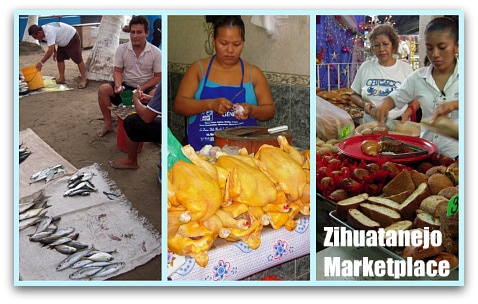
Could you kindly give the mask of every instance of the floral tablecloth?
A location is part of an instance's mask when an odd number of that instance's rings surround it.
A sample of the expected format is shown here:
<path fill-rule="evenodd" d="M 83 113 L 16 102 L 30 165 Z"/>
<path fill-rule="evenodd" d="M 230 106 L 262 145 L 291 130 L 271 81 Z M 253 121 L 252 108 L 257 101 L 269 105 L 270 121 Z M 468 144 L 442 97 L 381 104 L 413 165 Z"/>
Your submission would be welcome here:
<path fill-rule="evenodd" d="M 209 261 L 206 267 L 201 267 L 195 263 L 194 258 L 179 256 L 174 254 L 168 250 L 168 276 L 172 281 L 179 280 L 224 281 L 228 281 L 239 280 L 259 272 L 310 253 L 310 234 L 309 217 L 305 216 L 297 219 L 297 225 L 294 231 L 289 231 L 284 228 L 276 230 L 269 227 L 265 227 L 262 232 L 261 239 L 261 244 L 259 248 L 255 250 L 250 249 L 243 241 L 233 242 L 229 242 L 222 239 L 217 239 L 212 248 L 208 251 Z"/>

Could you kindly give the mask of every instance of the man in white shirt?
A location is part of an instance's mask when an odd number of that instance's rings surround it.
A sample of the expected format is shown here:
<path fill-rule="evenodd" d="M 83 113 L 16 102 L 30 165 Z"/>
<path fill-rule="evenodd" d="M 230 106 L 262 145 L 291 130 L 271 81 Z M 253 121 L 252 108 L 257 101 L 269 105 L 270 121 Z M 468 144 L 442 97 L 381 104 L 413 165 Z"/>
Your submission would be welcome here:
<path fill-rule="evenodd" d="M 82 57 L 82 46 L 80 37 L 75 28 L 65 23 L 59 22 L 53 22 L 42 26 L 32 25 L 28 28 L 29 35 L 38 40 L 45 40 L 47 44 L 48 49 L 41 60 L 35 65 L 40 72 L 42 67 L 49 58 L 53 55 L 53 60 L 57 62 L 59 77 L 55 80 L 59 84 L 65 84 L 65 60 L 71 59 L 77 65 L 81 75 L 81 80 L 78 86 L 79 89 L 83 89 L 87 86 L 86 67 Z"/>

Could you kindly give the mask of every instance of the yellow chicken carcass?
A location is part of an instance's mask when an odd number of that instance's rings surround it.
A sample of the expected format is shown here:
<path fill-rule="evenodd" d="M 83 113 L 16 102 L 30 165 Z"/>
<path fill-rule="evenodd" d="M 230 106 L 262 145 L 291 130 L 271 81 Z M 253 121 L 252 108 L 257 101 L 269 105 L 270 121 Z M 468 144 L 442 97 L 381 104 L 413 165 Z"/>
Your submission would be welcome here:
<path fill-rule="evenodd" d="M 217 181 L 213 178 L 202 168 L 184 161 L 177 161 L 172 167 L 168 173 L 168 204 L 175 206 L 180 205 L 189 212 L 191 221 L 205 221 L 218 210 L 222 202 L 222 194 Z"/>
<path fill-rule="evenodd" d="M 216 166 L 224 168 L 231 173 L 227 189 L 233 202 L 237 202 L 246 204 L 250 206 L 263 206 L 277 201 L 277 190 L 273 181 L 264 173 L 255 166 L 250 165 L 245 159 L 252 159 L 248 156 L 243 156 L 239 157 L 235 156 L 223 155 L 217 159 Z"/>
<path fill-rule="evenodd" d="M 209 260 L 208 252 L 217 237 L 217 232 L 209 229 L 201 222 L 197 221 L 190 221 L 190 222 L 176 226 L 172 225 L 168 227 L 168 249 L 169 249 L 176 254 L 184 256 L 193 257 L 198 265 L 204 267 L 208 264 L 208 258 Z"/>
<path fill-rule="evenodd" d="M 302 155 L 299 151 L 289 144 L 288 139 L 284 136 L 279 136 L 278 135 L 277 140 L 281 149 L 288 154 L 294 160 L 300 165 L 302 166 L 304 162 Z"/>
<path fill-rule="evenodd" d="M 239 219 L 247 219 L 249 225 L 246 229 L 230 227 L 228 233 L 227 237 L 223 236 L 221 237 L 232 242 L 242 240 L 250 248 L 254 250 L 258 248 L 261 243 L 261 239 L 260 239 L 262 231 L 263 226 L 258 219 L 254 217 L 248 212 L 247 212 L 239 216 Z"/>
<path fill-rule="evenodd" d="M 258 150 L 255 156 L 260 161 L 259 168 L 274 181 L 277 186 L 286 193 L 288 200 L 295 201 L 303 196 L 306 185 L 308 179 L 305 172 L 302 167 L 302 164 L 298 162 L 297 154 L 295 153 L 290 154 L 286 152 L 281 148 L 266 144 L 263 144 Z M 299 153 L 300 159 L 302 158 Z"/>
<path fill-rule="evenodd" d="M 224 188 L 229 171 L 222 168 L 219 168 L 198 155 L 192 146 L 188 144 L 182 147 L 182 151 L 185 156 L 194 164 L 199 167 L 203 168 L 209 175 L 218 181 L 220 188 Z"/>

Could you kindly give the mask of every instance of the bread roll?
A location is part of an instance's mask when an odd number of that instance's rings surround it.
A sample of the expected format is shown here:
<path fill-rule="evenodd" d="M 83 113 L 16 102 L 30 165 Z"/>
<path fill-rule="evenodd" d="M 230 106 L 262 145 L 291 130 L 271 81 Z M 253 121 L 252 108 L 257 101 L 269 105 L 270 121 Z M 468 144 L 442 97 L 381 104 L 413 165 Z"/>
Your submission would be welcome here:
<path fill-rule="evenodd" d="M 443 235 L 448 234 L 452 238 L 458 238 L 459 234 L 459 213 L 456 213 L 450 216 L 447 216 L 446 213 L 442 213 L 439 218 L 440 224 L 440 229 Z"/>
<path fill-rule="evenodd" d="M 368 217 L 373 220 L 379 223 L 382 227 L 386 227 L 392 224 L 401 220 L 400 214 L 396 211 L 387 207 L 368 203 L 361 203 L 360 206 L 360 211 Z"/>
<path fill-rule="evenodd" d="M 440 253 L 436 255 L 433 259 L 437 262 L 439 262 L 445 260 L 449 262 L 450 268 L 449 268 L 450 270 L 458 266 L 459 262 L 458 261 L 458 257 L 454 254 L 446 252 L 440 252 Z"/>
<path fill-rule="evenodd" d="M 430 195 L 422 201 L 420 205 L 420 209 L 426 212 L 431 214 L 434 217 L 439 217 L 441 214 L 446 213 L 448 205 L 448 199 L 442 196 L 436 195 Z"/>
<path fill-rule="evenodd" d="M 369 196 L 367 200 L 367 202 L 374 204 L 383 206 L 387 207 L 396 211 L 399 211 L 400 204 L 390 199 L 382 197 L 373 196 Z"/>
<path fill-rule="evenodd" d="M 446 175 L 442 173 L 435 173 L 428 177 L 428 183 L 430 190 L 431 194 L 437 194 L 442 190 L 449 187 L 453 187 L 455 186 L 452 180 Z"/>
<path fill-rule="evenodd" d="M 348 211 L 347 220 L 348 224 L 352 227 L 356 229 L 363 230 L 378 230 L 379 227 L 380 229 L 380 224 L 377 222 L 371 219 L 365 215 L 360 211 L 357 209 L 349 209 Z"/>
<path fill-rule="evenodd" d="M 416 210 L 420 208 L 420 203 L 421 205 L 422 200 L 429 196 L 429 192 L 427 183 L 421 183 L 415 190 L 404 202 L 400 204 L 399 210 L 402 217 L 402 219 L 414 220 L 416 214 Z"/>
<path fill-rule="evenodd" d="M 425 229 L 423 228 L 428 227 L 430 231 L 435 230 L 439 230 L 440 228 L 440 220 L 432 215 L 426 212 L 421 212 L 416 215 L 416 216 L 414 220 L 414 227 L 416 228 L 420 228 Z"/>
<path fill-rule="evenodd" d="M 402 253 L 402 257 L 406 258 L 411 256 L 413 260 L 421 260 L 436 256 L 438 254 L 442 252 L 442 247 L 440 246 L 437 247 L 431 246 L 423 250 L 423 246 L 407 246 L 409 247 L 405 247 Z"/>
<path fill-rule="evenodd" d="M 363 130 L 362 128 L 361 135 L 368 135 L 373 134 L 373 132 L 372 128 L 364 128 Z"/>
<path fill-rule="evenodd" d="M 411 174 L 409 171 L 404 169 L 399 173 L 388 183 L 382 189 L 384 196 L 388 197 L 393 195 L 398 194 L 404 191 L 414 191 L 415 189 L 415 184 L 414 184 L 412 179 Z"/>
<path fill-rule="evenodd" d="M 352 197 L 350 197 L 346 199 L 338 201 L 336 205 L 336 217 L 342 220 L 345 221 L 347 220 L 348 210 L 351 209 L 358 209 L 360 204 L 366 202 L 366 201 L 369 196 L 367 193 L 363 193 Z"/>
<path fill-rule="evenodd" d="M 344 200 L 350 197 L 346 190 L 342 189 L 337 189 L 333 191 L 329 196 L 332 200 L 336 202 L 339 201 Z"/>
<path fill-rule="evenodd" d="M 408 196 L 410 196 L 413 191 L 414 190 L 405 190 L 407 191 L 400 192 L 400 193 L 384 197 L 395 202 L 398 204 L 399 204 L 403 203 Z"/>
<path fill-rule="evenodd" d="M 458 185 L 454 187 L 448 187 L 443 189 L 439 191 L 437 195 L 443 196 L 444 197 L 448 199 L 450 199 L 454 196 L 459 193 Z"/>
<path fill-rule="evenodd" d="M 374 126 L 376 127 L 372 128 L 372 134 L 387 134 L 389 133 L 389 129 L 387 127 L 383 126 Z"/>
<path fill-rule="evenodd" d="M 386 236 L 387 231 L 393 230 L 394 231 L 399 231 L 408 230 L 412 228 L 413 228 L 413 222 L 408 220 L 403 220 L 396 222 L 384 228 L 385 234 Z M 393 250 L 394 249 L 396 249 L 395 245 L 394 247 L 387 247 Z"/>
<path fill-rule="evenodd" d="M 404 230 L 408 230 L 412 228 L 413 226 L 413 222 L 409 220 L 400 220 L 390 225 L 385 227 L 384 230 L 385 232 L 391 230 L 400 231 Z"/>
<path fill-rule="evenodd" d="M 372 140 L 368 139 L 370 140 L 364 140 L 361 144 L 361 149 L 362 153 L 363 153 L 370 156 L 377 156 L 380 151 L 381 148 L 379 142 Z"/>
<path fill-rule="evenodd" d="M 419 187 L 417 186 L 424 182 L 428 182 L 428 176 L 424 173 L 420 172 L 416 170 L 412 170 L 410 173 L 413 181 L 415 185 L 415 187 Z"/>

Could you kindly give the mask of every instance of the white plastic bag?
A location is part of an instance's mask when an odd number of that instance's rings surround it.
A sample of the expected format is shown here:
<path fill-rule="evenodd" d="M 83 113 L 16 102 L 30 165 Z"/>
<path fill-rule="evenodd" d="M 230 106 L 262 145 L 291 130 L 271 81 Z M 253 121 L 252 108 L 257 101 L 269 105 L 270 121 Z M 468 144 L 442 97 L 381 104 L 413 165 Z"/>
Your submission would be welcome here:
<path fill-rule="evenodd" d="M 326 100 L 316 95 L 316 136 L 325 141 L 332 139 L 336 139 L 341 140 L 353 135 L 355 131 L 355 125 L 353 120 L 349 113 Z"/>

